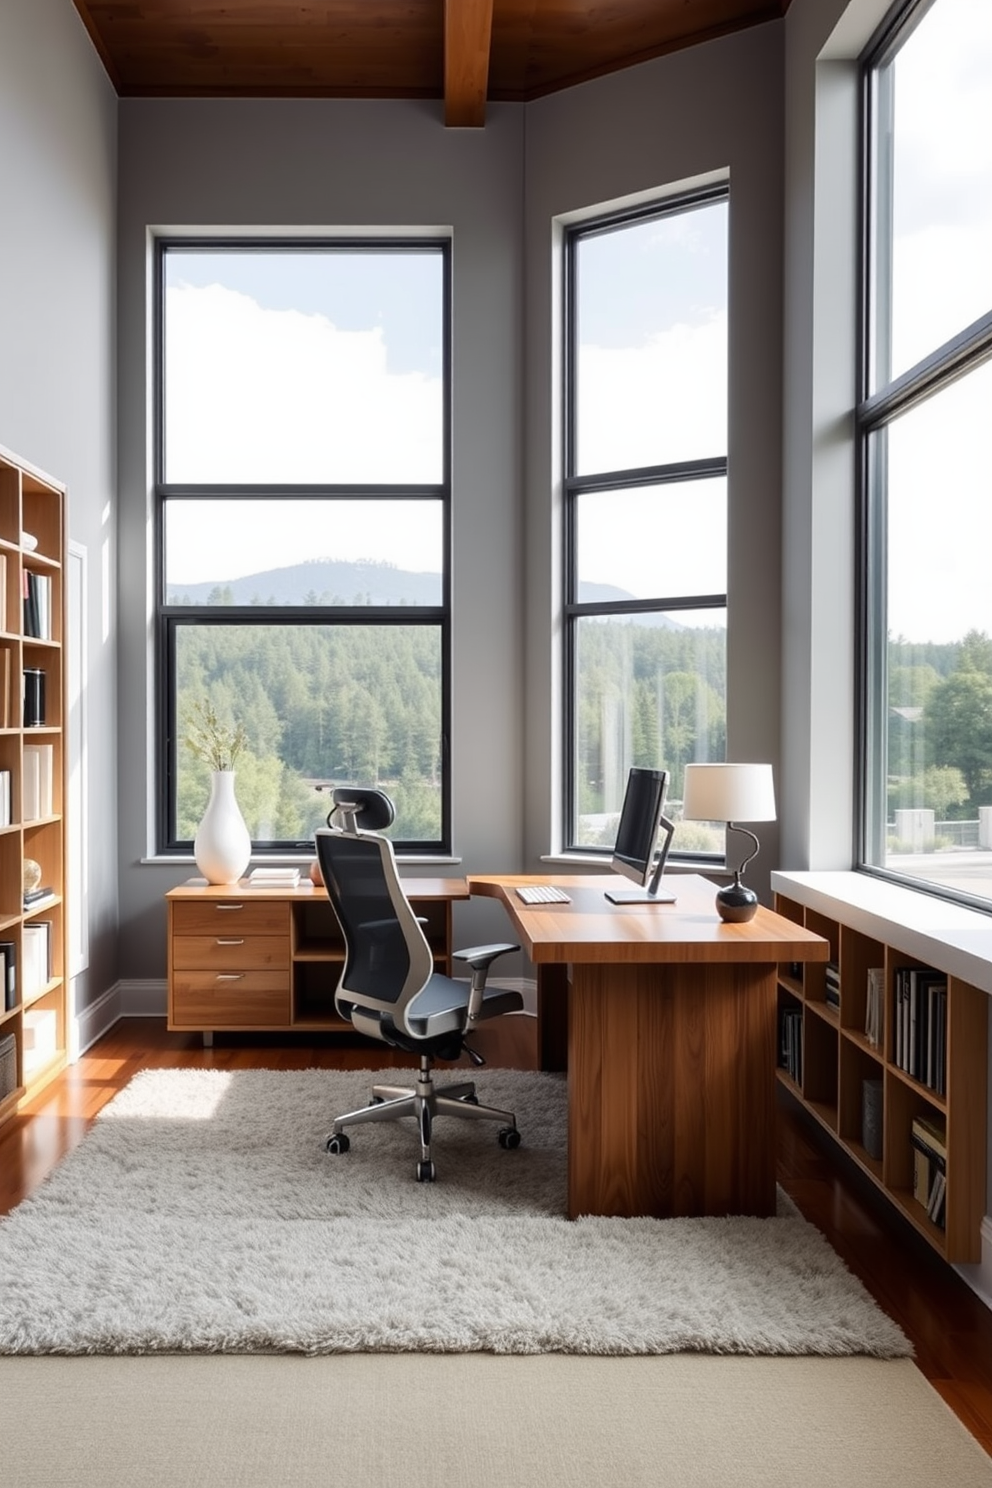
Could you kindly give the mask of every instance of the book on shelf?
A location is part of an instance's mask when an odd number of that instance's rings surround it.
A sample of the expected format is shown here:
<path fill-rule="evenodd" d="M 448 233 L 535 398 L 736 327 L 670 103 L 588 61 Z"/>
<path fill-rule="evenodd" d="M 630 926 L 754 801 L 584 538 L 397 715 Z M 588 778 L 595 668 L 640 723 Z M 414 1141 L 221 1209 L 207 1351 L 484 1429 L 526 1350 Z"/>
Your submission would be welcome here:
<path fill-rule="evenodd" d="M 25 910 L 34 908 L 43 903 L 56 897 L 55 890 L 52 885 L 38 887 L 23 894 L 23 906 Z"/>
<path fill-rule="evenodd" d="M 946 1173 L 942 1170 L 938 1170 L 934 1176 L 927 1204 L 927 1213 L 932 1222 L 942 1228 L 945 1224 L 946 1190 Z"/>
<path fill-rule="evenodd" d="M 1 646 L 0 651 L 0 728 L 11 728 L 11 709 L 10 705 L 11 691 L 11 649 L 7 646 Z"/>
<path fill-rule="evenodd" d="M 944 1093 L 945 1072 L 947 978 L 944 973 L 926 967 L 902 967 L 896 973 L 894 1006 L 895 1016 L 894 1047 L 894 1063 L 907 1074 L 940 1094 Z"/>
<path fill-rule="evenodd" d="M 29 921 L 22 926 L 22 992 L 25 999 L 43 990 L 51 978 L 51 938 L 52 926 L 50 921 Z"/>
<path fill-rule="evenodd" d="M 825 970 L 825 1001 L 827 1006 L 839 1012 L 841 1002 L 840 979 L 840 971 L 838 963 L 833 961 L 828 961 Z"/>
<path fill-rule="evenodd" d="M 54 1009 L 46 1008 L 33 1008 L 25 1011 L 23 1018 L 23 1032 L 25 1065 L 32 1068 L 37 1067 L 53 1058 L 57 1051 L 57 1016 Z"/>
<path fill-rule="evenodd" d="M 268 886 L 284 886 L 295 887 L 300 883 L 300 870 L 296 868 L 260 867 L 252 870 L 248 876 L 249 884 Z"/>
<path fill-rule="evenodd" d="M 25 568 L 22 572 L 23 619 L 24 634 L 31 638 L 47 640 L 51 639 L 51 577 Z"/>
<path fill-rule="evenodd" d="M 798 1007 L 783 1007 L 780 1016 L 780 1041 L 779 1064 L 797 1085 L 801 1085 L 802 1077 L 803 1011 Z"/>
<path fill-rule="evenodd" d="M 0 976 L 2 980 L 4 1010 L 9 1012 L 14 1009 L 18 1002 L 17 989 L 17 973 L 16 946 L 13 941 L 2 941 L 0 945 Z"/>
<path fill-rule="evenodd" d="M 934 1216 L 941 1211 L 934 1201 L 934 1192 L 938 1185 L 942 1197 L 945 1179 L 947 1155 L 946 1128 L 938 1119 L 922 1115 L 918 1115 L 912 1119 L 910 1137 L 913 1154 L 913 1197 L 923 1206 L 934 1223 L 943 1223 Z"/>
<path fill-rule="evenodd" d="M 54 808 L 54 746 L 50 744 L 25 744 L 22 753 L 23 787 L 23 814 L 25 822 L 52 815 Z"/>
<path fill-rule="evenodd" d="M 0 552 L 0 631 L 6 632 L 8 628 L 7 621 L 7 559 L 6 554 Z"/>
<path fill-rule="evenodd" d="M 0 826 L 10 826 L 12 822 L 11 807 L 11 773 L 9 769 L 0 769 Z"/>
<path fill-rule="evenodd" d="M 884 967 L 868 968 L 867 980 L 865 1035 L 871 1047 L 879 1047 L 882 1035 L 882 1012 L 884 1004 Z"/>

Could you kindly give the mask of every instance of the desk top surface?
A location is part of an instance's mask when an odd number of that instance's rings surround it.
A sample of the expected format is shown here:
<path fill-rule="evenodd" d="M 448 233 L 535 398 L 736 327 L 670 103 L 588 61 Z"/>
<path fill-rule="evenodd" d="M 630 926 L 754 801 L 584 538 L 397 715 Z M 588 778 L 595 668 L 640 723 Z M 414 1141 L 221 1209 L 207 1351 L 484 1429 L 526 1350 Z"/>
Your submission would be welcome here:
<path fill-rule="evenodd" d="M 468 875 L 468 886 L 471 894 L 500 898 L 532 961 L 536 963 L 561 962 L 649 963 L 654 962 L 740 962 L 827 961 L 830 943 L 796 923 L 760 906 L 752 920 L 741 925 L 721 922 L 715 907 L 716 884 L 698 875 L 669 875 L 665 886 L 678 896 L 675 904 L 614 905 L 604 897 L 607 889 L 623 889 L 624 881 L 616 875 Z M 514 893 L 516 887 L 530 883 L 552 883 L 570 895 L 570 903 L 527 905 Z"/>
<path fill-rule="evenodd" d="M 250 884 L 246 878 L 229 885 L 211 885 L 201 878 L 192 878 L 168 891 L 165 896 L 167 900 L 230 900 L 236 898 L 251 900 L 283 900 L 293 902 L 328 901 L 324 885 L 316 886 L 304 875 L 297 886 L 279 884 Z M 401 873 L 400 878 L 406 893 L 411 900 L 465 900 L 470 897 L 465 878 L 407 877 Z"/>

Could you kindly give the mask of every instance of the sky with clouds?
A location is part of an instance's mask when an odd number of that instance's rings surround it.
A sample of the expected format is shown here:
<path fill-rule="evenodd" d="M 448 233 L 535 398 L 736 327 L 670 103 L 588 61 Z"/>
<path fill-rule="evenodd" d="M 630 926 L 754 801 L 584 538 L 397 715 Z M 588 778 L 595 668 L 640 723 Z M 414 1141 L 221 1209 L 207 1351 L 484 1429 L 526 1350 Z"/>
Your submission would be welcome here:
<path fill-rule="evenodd" d="M 167 479 L 179 483 L 439 482 L 442 474 L 442 261 L 437 252 L 323 253 L 170 253 L 167 283 Z M 579 258 L 578 470 L 585 473 L 725 454 L 727 361 L 726 206 L 709 207 L 583 240 Z M 894 63 L 892 371 L 903 371 L 992 306 L 992 0 L 936 0 Z M 992 545 L 992 494 L 986 432 L 992 407 L 992 370 L 986 369 L 895 423 L 889 436 L 890 542 L 897 578 L 889 592 L 890 630 L 911 640 L 954 640 L 971 627 L 992 631 L 986 568 Z M 260 538 L 249 521 L 178 509 L 170 522 L 170 582 L 221 580 L 310 558 L 378 559 L 421 572 L 438 568 L 439 527 L 398 507 L 373 522 L 358 503 L 331 524 L 287 510 L 288 521 Z M 579 558 L 584 578 L 641 594 L 719 591 L 725 584 L 725 558 L 697 538 L 724 529 L 725 483 L 708 481 L 678 487 L 659 506 L 657 492 L 641 491 L 589 503 Z M 672 589 L 665 569 L 678 555 L 685 587 Z"/>

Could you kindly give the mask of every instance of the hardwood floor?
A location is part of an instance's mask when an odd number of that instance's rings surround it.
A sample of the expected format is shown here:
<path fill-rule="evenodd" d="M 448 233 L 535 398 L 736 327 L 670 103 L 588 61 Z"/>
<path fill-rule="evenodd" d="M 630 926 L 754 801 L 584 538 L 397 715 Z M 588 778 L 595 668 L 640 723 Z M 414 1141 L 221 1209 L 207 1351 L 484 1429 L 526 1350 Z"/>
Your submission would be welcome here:
<path fill-rule="evenodd" d="M 988 1453 L 992 1454 L 992 1313 L 957 1275 L 886 1204 L 854 1167 L 841 1158 L 805 1112 L 780 1090 L 778 1108 L 778 1179 L 805 1215 L 826 1237 L 887 1313 L 899 1323 L 913 1343 L 918 1367 Z M 185 1066 L 208 1068 L 408 1067 L 413 1061 L 386 1049 L 371 1051 L 367 1041 L 341 1035 L 317 1041 L 259 1035 L 222 1036 L 207 1050 L 198 1035 L 169 1033 L 157 1019 L 125 1019 L 116 1025 L 23 1112 L 0 1128 L 0 1215 L 8 1212 L 37 1186 L 60 1159 L 81 1140 L 94 1116 L 140 1069 Z M 526 1068 L 537 1067 L 533 1020 L 526 1018 L 500 1019 L 484 1031 L 488 1062 Z"/>

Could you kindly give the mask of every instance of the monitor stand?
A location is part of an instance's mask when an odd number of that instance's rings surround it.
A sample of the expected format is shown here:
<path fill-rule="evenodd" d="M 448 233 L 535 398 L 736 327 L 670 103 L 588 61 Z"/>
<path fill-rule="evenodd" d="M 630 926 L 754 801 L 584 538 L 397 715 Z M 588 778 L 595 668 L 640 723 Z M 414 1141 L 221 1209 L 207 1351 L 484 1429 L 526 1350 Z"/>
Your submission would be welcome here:
<path fill-rule="evenodd" d="M 653 894 L 648 888 L 638 890 L 605 890 L 605 896 L 610 902 L 620 905 L 647 904 L 673 904 L 677 902 L 676 895 L 665 890 Z"/>
<path fill-rule="evenodd" d="M 631 890 L 611 889 L 605 891 L 606 900 L 618 905 L 663 904 L 673 904 L 677 902 L 675 894 L 661 888 L 662 878 L 675 829 L 674 823 L 664 816 L 660 817 L 660 829 L 664 836 L 657 863 L 647 886 Z"/>

